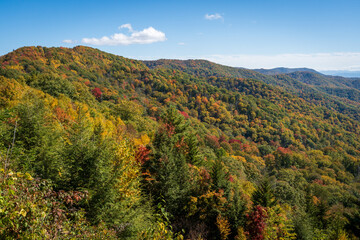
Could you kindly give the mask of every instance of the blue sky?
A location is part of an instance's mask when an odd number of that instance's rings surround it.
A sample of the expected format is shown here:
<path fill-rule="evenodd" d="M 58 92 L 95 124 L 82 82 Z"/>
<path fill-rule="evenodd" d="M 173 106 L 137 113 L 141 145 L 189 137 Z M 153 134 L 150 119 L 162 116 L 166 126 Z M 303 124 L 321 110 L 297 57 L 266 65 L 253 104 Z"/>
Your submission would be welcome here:
<path fill-rule="evenodd" d="M 144 59 L 175 58 L 180 59 L 201 58 L 232 66 L 252 68 L 291 67 L 309 67 L 319 70 L 360 70 L 360 0 L 285 0 L 191 1 L 184 0 L 150 1 L 111 1 L 107 0 L 97 1 L 39 1 L 0 0 L 0 25 L 2 33 L 0 40 L 0 56 L 23 46 L 59 46 L 72 47 L 78 45 L 86 45 L 129 58 Z"/>

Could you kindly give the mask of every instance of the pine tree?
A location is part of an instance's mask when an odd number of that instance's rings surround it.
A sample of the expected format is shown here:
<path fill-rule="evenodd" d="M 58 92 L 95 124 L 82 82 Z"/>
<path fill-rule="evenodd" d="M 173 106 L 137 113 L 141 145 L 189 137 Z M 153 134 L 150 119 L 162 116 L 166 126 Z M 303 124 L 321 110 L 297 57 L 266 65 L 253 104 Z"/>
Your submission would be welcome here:
<path fill-rule="evenodd" d="M 191 186 L 190 183 L 190 174 L 187 162 L 187 157 L 183 151 L 180 151 L 179 142 L 183 141 L 186 136 L 188 125 L 184 120 L 183 116 L 179 114 L 177 110 L 173 106 L 168 108 L 162 116 L 163 123 L 157 131 L 153 143 L 149 160 L 143 167 L 148 171 L 149 171 L 154 181 L 145 183 L 145 186 L 149 194 L 156 196 L 155 203 L 162 202 L 165 198 L 165 207 L 168 212 L 173 215 L 180 215 L 189 198 Z M 195 149 L 192 154 L 196 153 Z"/>
<path fill-rule="evenodd" d="M 211 174 L 212 184 L 212 188 L 216 191 L 220 190 L 221 189 L 225 191 L 226 192 L 228 192 L 229 188 L 228 177 L 228 173 L 225 172 L 222 162 L 220 158 L 218 158 L 215 160 L 210 173 Z"/>
<path fill-rule="evenodd" d="M 228 209 L 227 207 L 226 215 L 229 220 L 231 227 L 232 232 L 232 236 L 234 236 L 238 233 L 238 229 L 242 227 L 245 223 L 246 219 L 245 210 L 246 212 L 246 201 L 241 197 L 241 193 L 238 187 L 236 185 L 233 189 L 231 197 L 229 201 L 230 203 Z"/>
<path fill-rule="evenodd" d="M 188 152 L 186 156 L 188 162 L 194 165 L 200 166 L 202 163 L 201 161 L 202 159 L 199 152 L 198 141 L 194 133 L 189 133 L 186 140 L 188 147 Z"/>
<path fill-rule="evenodd" d="M 272 188 L 268 179 L 264 179 L 258 186 L 256 190 L 254 192 L 252 196 L 252 200 L 254 205 L 255 206 L 259 205 L 263 207 L 271 207 L 275 205 L 276 204 L 276 200 L 274 195 L 273 192 Z"/>

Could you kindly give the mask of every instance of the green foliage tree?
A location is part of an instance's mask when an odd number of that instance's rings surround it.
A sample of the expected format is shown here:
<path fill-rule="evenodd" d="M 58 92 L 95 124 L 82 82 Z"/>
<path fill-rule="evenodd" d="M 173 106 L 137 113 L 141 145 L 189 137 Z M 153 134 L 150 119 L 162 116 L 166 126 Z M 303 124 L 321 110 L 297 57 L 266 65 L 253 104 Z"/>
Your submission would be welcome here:
<path fill-rule="evenodd" d="M 46 105 L 44 99 L 39 99 L 31 93 L 25 97 L 28 103 L 18 105 L 16 109 L 18 119 L 18 128 L 16 138 L 16 146 L 13 150 L 17 152 L 17 156 L 14 160 L 18 166 L 26 171 L 33 172 L 46 179 L 50 179 L 56 182 L 59 178 L 59 171 L 64 165 L 59 154 L 63 145 L 61 129 L 54 129 L 49 120 L 48 122 L 49 114 L 48 116 L 49 109 Z"/>
<path fill-rule="evenodd" d="M 182 150 L 183 145 L 187 128 L 188 127 L 183 118 L 174 107 L 169 107 L 163 115 L 163 123 L 156 133 L 154 138 L 152 150 L 152 155 L 150 159 L 144 167 L 149 170 L 154 180 L 147 185 L 150 192 L 153 196 L 157 196 L 156 202 L 166 199 L 165 209 L 172 215 L 181 215 L 190 195 L 190 189 L 191 189 L 189 168 L 187 164 L 187 160 L 186 156 Z"/>
<path fill-rule="evenodd" d="M 266 208 L 267 207 L 271 207 L 275 205 L 276 204 L 276 200 L 269 180 L 265 178 L 266 179 L 262 180 L 260 184 L 258 185 L 256 189 L 252 195 L 252 199 L 253 203 L 255 206 L 258 205 Z"/>

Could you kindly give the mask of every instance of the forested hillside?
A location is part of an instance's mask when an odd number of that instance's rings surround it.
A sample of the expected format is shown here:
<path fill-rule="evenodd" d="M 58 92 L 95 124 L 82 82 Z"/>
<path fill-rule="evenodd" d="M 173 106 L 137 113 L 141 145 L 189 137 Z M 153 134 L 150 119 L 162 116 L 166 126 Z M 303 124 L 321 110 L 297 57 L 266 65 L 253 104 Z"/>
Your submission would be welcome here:
<path fill-rule="evenodd" d="M 343 112 L 354 118 L 359 120 L 358 112 L 360 111 L 359 101 L 360 93 L 358 85 L 359 79 L 355 78 L 348 78 L 329 76 L 321 74 L 311 69 L 301 68 L 295 69 L 281 68 L 277 68 L 270 70 L 258 69 L 252 70 L 241 68 L 236 68 L 225 66 L 202 60 L 188 60 L 184 61 L 178 60 L 163 60 L 154 61 L 143 61 L 147 66 L 155 69 L 160 68 L 180 70 L 200 77 L 211 77 L 211 76 L 224 78 L 225 77 L 235 78 L 256 79 L 272 86 L 279 87 L 287 92 L 292 93 L 314 104 L 320 105 L 324 105 L 328 108 Z"/>
<path fill-rule="evenodd" d="M 360 163 L 360 132 L 358 100 L 354 92 L 354 98 L 331 95 L 310 86 L 297 76 L 282 75 L 268 76 L 250 70 L 230 68 L 205 61 L 187 61 L 163 60 L 156 62 L 142 62 L 110 54 L 88 47 L 79 46 L 74 48 L 23 47 L 0 58 L 0 157 L 1 162 L 0 185 L 0 239 L 13 239 L 81 238 L 90 239 L 358 239 L 360 235 Z"/>

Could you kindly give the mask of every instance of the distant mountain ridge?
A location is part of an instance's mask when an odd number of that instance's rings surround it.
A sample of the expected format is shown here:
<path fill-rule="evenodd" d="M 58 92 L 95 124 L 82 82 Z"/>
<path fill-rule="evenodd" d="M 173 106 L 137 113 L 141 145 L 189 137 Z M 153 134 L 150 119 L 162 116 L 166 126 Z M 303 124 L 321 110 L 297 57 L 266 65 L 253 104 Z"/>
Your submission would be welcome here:
<path fill-rule="evenodd" d="M 279 68 L 267 69 L 262 69 L 264 68 L 258 69 L 251 69 L 254 71 L 267 75 L 268 75 L 287 74 L 295 72 L 309 72 L 321 74 L 321 73 L 316 71 L 316 70 L 308 68 L 293 68 L 277 67 Z"/>

